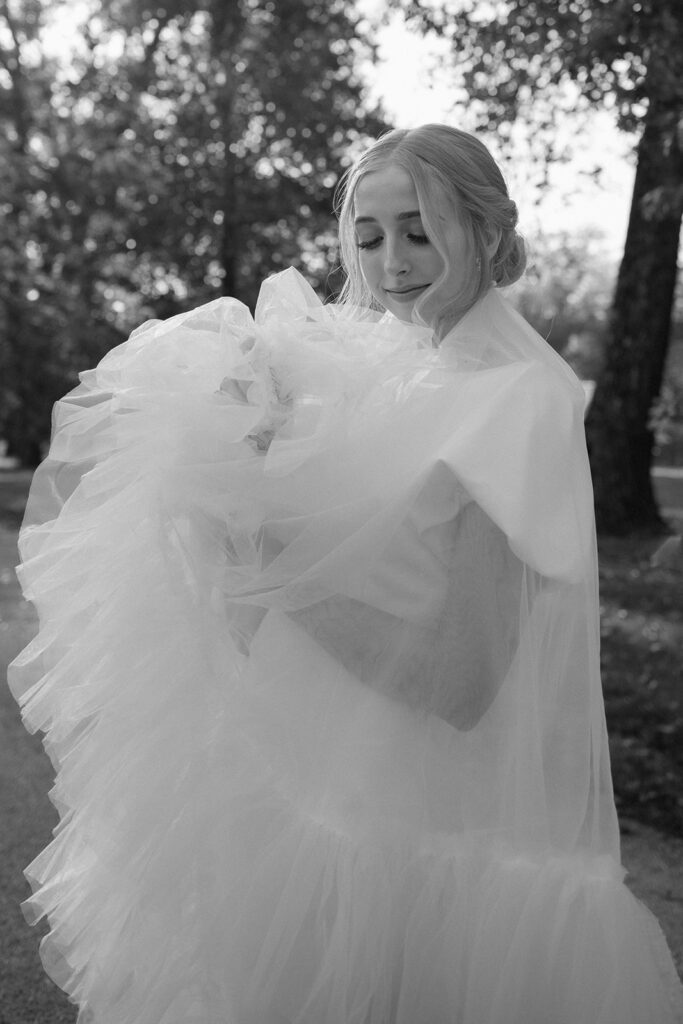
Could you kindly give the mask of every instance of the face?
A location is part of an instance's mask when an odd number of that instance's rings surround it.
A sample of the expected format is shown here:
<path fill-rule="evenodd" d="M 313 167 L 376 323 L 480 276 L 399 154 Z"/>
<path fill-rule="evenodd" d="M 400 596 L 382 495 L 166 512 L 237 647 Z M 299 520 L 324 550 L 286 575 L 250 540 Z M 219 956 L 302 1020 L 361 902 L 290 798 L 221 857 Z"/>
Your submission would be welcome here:
<path fill-rule="evenodd" d="M 388 166 L 363 176 L 357 187 L 354 198 L 355 227 L 361 273 L 374 298 L 399 319 L 411 323 L 414 305 L 443 272 L 444 260 L 425 233 L 414 183 L 409 173 L 397 165 Z M 453 272 L 461 276 L 465 250 L 465 235 L 460 225 L 455 222 L 447 226 L 447 237 Z M 457 282 L 448 281 L 448 289 L 452 295 Z"/>

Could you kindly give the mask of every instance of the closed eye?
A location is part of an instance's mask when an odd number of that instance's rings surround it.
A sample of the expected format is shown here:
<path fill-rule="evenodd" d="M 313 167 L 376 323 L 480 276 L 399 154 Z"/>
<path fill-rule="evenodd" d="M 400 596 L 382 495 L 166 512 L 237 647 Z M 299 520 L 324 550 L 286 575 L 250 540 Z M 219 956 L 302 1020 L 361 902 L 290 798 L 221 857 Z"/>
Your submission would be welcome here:
<path fill-rule="evenodd" d="M 380 244 L 382 240 L 380 236 L 367 240 L 357 240 L 357 247 L 362 250 L 371 250 L 377 248 Z"/>
<path fill-rule="evenodd" d="M 357 247 L 362 250 L 371 250 L 375 249 L 382 243 L 382 236 L 377 236 L 371 239 L 357 241 Z M 411 232 L 405 236 L 410 243 L 416 245 L 425 245 L 430 244 L 430 239 L 424 233 Z"/>

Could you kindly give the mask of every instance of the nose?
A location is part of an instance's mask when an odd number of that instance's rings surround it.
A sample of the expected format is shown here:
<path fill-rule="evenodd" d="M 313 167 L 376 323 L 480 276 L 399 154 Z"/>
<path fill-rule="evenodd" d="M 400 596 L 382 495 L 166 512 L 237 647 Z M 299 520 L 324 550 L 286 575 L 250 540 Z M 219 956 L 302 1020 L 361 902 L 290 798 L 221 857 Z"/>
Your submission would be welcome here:
<path fill-rule="evenodd" d="M 388 276 L 395 277 L 409 270 L 409 263 L 408 254 L 405 248 L 399 240 L 394 240 L 388 239 L 386 244 L 385 253 L 384 268 L 385 272 Z"/>

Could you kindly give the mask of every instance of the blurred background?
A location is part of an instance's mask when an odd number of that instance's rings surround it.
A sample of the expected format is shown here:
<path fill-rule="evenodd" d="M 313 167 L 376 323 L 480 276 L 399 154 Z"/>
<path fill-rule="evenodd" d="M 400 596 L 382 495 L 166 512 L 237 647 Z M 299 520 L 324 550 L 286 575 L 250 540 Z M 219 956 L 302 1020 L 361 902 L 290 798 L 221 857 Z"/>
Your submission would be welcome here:
<path fill-rule="evenodd" d="M 657 526 L 660 517 L 650 483 L 651 462 L 683 464 L 683 301 L 676 294 L 676 267 L 683 196 L 683 16 L 679 0 L 490 0 L 189 0 L 0 0 L 0 437 L 7 457 L 35 465 L 48 439 L 50 406 L 85 369 L 147 317 L 164 317 L 225 293 L 253 304 L 262 277 L 293 263 L 328 297 L 339 285 L 331 196 L 339 175 L 367 141 L 388 128 L 439 120 L 482 133 L 506 172 L 531 252 L 529 274 L 511 296 L 524 314 L 585 378 L 599 381 L 588 419 L 599 526 L 610 534 Z"/>
<path fill-rule="evenodd" d="M 683 530 L 683 295 L 677 273 L 683 205 L 683 4 L 674 0 L 161 0 L 0 0 L 0 658 L 6 665 L 33 633 L 32 612 L 15 584 L 16 536 L 32 471 L 49 441 L 51 407 L 102 355 L 148 317 L 164 318 L 226 293 L 252 305 L 264 276 L 294 264 L 326 299 L 340 287 L 331 193 L 344 170 L 368 141 L 387 129 L 440 121 L 480 133 L 504 169 L 529 248 L 529 271 L 508 297 L 584 379 L 591 399 L 585 419 L 600 537 L 603 674 L 617 799 L 633 886 L 656 908 L 683 965 L 683 556 L 676 538 Z M 45 799 L 51 771 L 36 741 L 27 739 L 4 689 L 0 699 L 0 809 L 6 825 L 0 860 L 0 907 L 7 925 L 0 935 L 0 1024 L 72 1021 L 73 1012 L 40 973 L 33 936 L 20 922 L 21 868 L 40 850 L 54 820 Z"/>

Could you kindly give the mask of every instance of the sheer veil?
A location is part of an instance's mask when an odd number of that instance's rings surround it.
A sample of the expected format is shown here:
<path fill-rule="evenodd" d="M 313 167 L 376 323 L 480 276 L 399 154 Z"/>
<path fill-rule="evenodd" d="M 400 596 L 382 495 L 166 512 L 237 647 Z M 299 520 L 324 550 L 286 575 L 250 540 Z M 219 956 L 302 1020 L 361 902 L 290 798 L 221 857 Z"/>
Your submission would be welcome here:
<path fill-rule="evenodd" d="M 581 387 L 565 364 L 493 290 L 435 347 L 429 332 L 321 303 L 296 271 L 288 271 L 264 283 L 254 320 L 242 304 L 225 298 L 138 332 L 111 353 L 56 408 L 52 449 L 34 482 L 22 538 L 22 583 L 41 614 L 42 631 L 13 667 L 12 684 L 30 729 L 42 729 L 57 772 L 54 796 L 63 818 L 54 842 L 29 868 L 35 890 L 27 912 L 51 921 L 43 953 L 50 972 L 99 1022 L 299 1024 L 512 1024 L 674 1021 L 679 984 L 657 924 L 623 887 L 599 671 L 597 564 Z"/>

